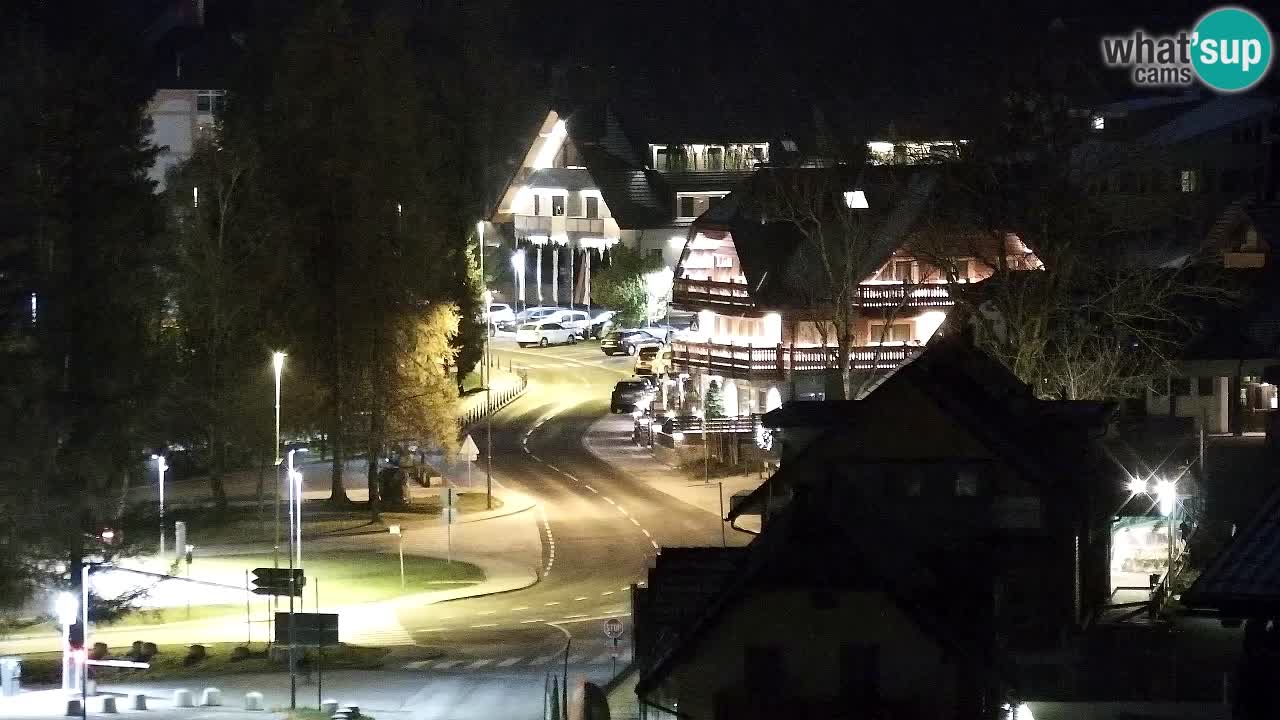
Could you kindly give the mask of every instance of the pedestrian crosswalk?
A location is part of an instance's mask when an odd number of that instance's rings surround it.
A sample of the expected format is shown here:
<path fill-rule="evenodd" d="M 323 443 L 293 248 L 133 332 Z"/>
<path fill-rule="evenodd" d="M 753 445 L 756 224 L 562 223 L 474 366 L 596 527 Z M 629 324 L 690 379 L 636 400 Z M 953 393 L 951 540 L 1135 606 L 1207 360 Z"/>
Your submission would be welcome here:
<path fill-rule="evenodd" d="M 415 671 L 440 671 L 463 672 L 543 666 L 564 663 L 566 658 L 563 652 L 553 652 L 544 654 L 527 656 L 472 658 L 438 658 L 408 662 L 402 665 L 402 670 Z M 608 665 L 616 661 L 620 665 L 628 663 L 631 657 L 630 648 L 620 647 L 615 651 L 612 647 L 598 645 L 591 648 L 569 652 L 568 665 Z"/>

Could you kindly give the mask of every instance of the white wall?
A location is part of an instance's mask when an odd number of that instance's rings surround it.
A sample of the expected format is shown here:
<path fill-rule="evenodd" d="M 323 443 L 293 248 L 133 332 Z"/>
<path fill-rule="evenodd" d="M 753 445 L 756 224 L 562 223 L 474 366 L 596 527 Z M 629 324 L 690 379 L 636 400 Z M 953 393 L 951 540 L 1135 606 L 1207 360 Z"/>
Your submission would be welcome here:
<path fill-rule="evenodd" d="M 1190 394 L 1182 394 L 1177 397 L 1174 416 L 1195 418 L 1198 422 L 1204 422 L 1206 431 L 1210 433 L 1229 433 L 1229 379 L 1225 377 L 1213 377 L 1213 394 L 1204 396 L 1199 395 L 1198 378 L 1192 377 L 1190 381 Z M 1165 382 L 1158 385 L 1159 392 L 1148 391 L 1146 398 L 1146 411 L 1151 416 L 1170 416 L 1169 384 Z"/>

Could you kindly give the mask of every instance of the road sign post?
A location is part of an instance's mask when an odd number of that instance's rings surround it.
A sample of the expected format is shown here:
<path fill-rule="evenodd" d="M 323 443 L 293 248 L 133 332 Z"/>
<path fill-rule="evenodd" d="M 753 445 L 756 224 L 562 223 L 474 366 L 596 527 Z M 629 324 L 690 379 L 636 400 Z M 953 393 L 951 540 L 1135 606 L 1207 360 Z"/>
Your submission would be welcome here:
<path fill-rule="evenodd" d="M 606 638 L 612 640 L 613 646 L 611 655 L 612 661 L 612 674 L 616 676 L 617 671 L 618 647 L 620 637 L 624 634 L 625 628 L 623 621 L 617 618 L 609 618 L 604 623 L 603 627 Z"/>
<path fill-rule="evenodd" d="M 469 433 L 464 438 L 458 454 L 459 459 L 465 460 L 467 464 L 467 487 L 471 488 L 471 473 L 472 463 L 478 459 L 479 455 L 479 449 Z"/>
<path fill-rule="evenodd" d="M 454 509 L 453 488 L 449 486 L 446 490 L 446 503 L 444 509 L 446 527 L 447 547 L 446 558 L 447 564 L 451 564 L 451 528 Z"/>

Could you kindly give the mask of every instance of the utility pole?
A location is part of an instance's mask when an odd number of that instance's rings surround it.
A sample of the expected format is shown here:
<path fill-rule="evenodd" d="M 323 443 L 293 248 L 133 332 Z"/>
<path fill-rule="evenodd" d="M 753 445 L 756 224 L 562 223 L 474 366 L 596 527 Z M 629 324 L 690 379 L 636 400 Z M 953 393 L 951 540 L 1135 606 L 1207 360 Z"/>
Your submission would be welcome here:
<path fill-rule="evenodd" d="M 486 439 L 486 510 L 492 510 L 492 467 L 491 463 L 492 445 L 491 370 L 489 354 L 489 329 L 487 321 L 484 337 L 483 360 L 481 368 L 486 397 L 485 404 Z M 485 305 L 486 316 L 488 313 L 488 297 L 487 284 L 484 273 L 484 221 L 478 221 L 477 226 L 479 238 L 480 264 L 482 287 L 482 298 Z"/>

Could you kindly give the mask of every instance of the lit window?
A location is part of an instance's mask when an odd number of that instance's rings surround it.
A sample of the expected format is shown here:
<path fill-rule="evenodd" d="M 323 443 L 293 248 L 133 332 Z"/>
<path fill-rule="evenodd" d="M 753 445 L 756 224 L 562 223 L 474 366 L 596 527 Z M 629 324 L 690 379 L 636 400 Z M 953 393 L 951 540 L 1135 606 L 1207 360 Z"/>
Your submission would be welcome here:
<path fill-rule="evenodd" d="M 1183 169 L 1180 175 L 1180 190 L 1185 193 L 1195 192 L 1197 189 L 1197 173 L 1195 170 Z"/>
<path fill-rule="evenodd" d="M 869 208 L 864 191 L 860 190 L 854 190 L 852 191 L 846 191 L 843 193 L 846 206 L 852 209 L 865 209 Z"/>
<path fill-rule="evenodd" d="M 1101 115 L 1094 115 L 1091 120 L 1091 126 L 1093 131 L 1102 131 L 1105 127 L 1105 118 Z"/>
<path fill-rule="evenodd" d="M 226 91 L 218 90 L 199 90 L 197 93 L 197 112 L 203 114 L 220 114 L 224 108 Z"/>
<path fill-rule="evenodd" d="M 552 203 L 551 212 L 552 216 L 564 216 L 566 212 L 565 203 L 565 196 L 561 195 L 554 195 L 551 197 Z"/>

